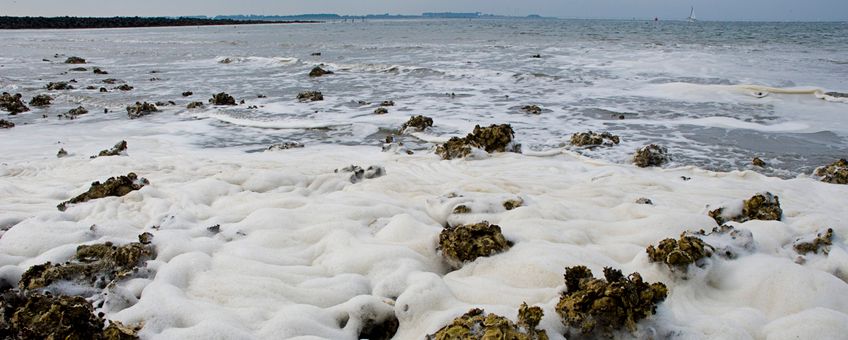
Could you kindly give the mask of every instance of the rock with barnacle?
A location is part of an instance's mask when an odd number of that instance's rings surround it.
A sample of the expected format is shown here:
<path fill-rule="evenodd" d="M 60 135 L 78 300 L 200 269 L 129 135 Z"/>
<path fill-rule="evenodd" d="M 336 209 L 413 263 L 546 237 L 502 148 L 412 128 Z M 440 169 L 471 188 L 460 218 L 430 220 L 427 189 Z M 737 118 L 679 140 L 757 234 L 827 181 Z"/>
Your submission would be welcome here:
<path fill-rule="evenodd" d="M 428 340 L 516 340 L 548 340 L 547 331 L 536 329 L 544 314 L 540 307 L 528 307 L 525 302 L 519 309 L 517 324 L 506 318 L 492 313 L 487 314 L 484 310 L 476 308 L 453 320 L 450 324 L 443 327 L 433 334 L 426 336 Z"/>
<path fill-rule="evenodd" d="M 646 249 L 646 251 L 651 262 L 658 262 L 666 264 L 672 271 L 677 271 L 686 272 L 690 264 L 694 264 L 698 265 L 702 259 L 712 256 L 712 247 L 699 238 L 694 236 L 686 236 L 684 232 L 678 240 L 670 238 L 661 241 L 657 246 L 651 245 Z"/>
<path fill-rule="evenodd" d="M 660 166 L 670 161 L 670 157 L 666 148 L 655 144 L 651 144 L 638 149 L 633 158 L 633 163 L 639 167 L 645 167 Z"/>
<path fill-rule="evenodd" d="M 114 197 L 119 197 L 140 189 L 150 183 L 144 178 L 139 178 L 136 174 L 131 172 L 125 176 L 111 177 L 103 183 L 98 182 L 93 182 L 89 190 L 67 201 L 63 202 L 57 206 L 60 211 L 64 211 L 69 204 L 73 204 L 85 202 L 90 200 L 113 196 Z"/>
<path fill-rule="evenodd" d="M 324 98 L 322 93 L 318 91 L 305 91 L 298 94 L 297 99 L 301 102 L 303 102 L 322 101 Z"/>
<path fill-rule="evenodd" d="M 433 127 L 433 122 L 432 118 L 421 115 L 417 115 L 412 117 L 399 128 L 399 133 L 404 133 L 407 129 L 412 128 L 421 131 L 429 127 Z"/>
<path fill-rule="evenodd" d="M 501 124 L 485 127 L 475 126 L 473 132 L 462 138 L 454 137 L 445 143 L 437 147 L 436 153 L 446 160 L 465 157 L 471 154 L 474 149 L 481 149 L 488 153 L 513 151 L 511 152 L 520 152 L 520 145 L 513 143 L 514 132 L 510 124 Z"/>
<path fill-rule="evenodd" d="M 8 112 L 12 115 L 15 115 L 19 113 L 26 112 L 30 110 L 23 102 L 21 99 L 23 95 L 19 94 L 12 95 L 4 91 L 0 97 L 0 109 L 4 110 Z"/>
<path fill-rule="evenodd" d="M 159 111 L 157 107 L 153 104 L 145 102 L 142 103 L 137 101 L 134 105 L 128 106 L 126 108 L 129 119 L 136 119 Z"/>
<path fill-rule="evenodd" d="M 499 226 L 484 221 L 476 224 L 466 224 L 446 227 L 440 234 L 438 248 L 446 260 L 455 268 L 460 268 L 463 263 L 471 262 L 480 257 L 487 257 L 510 249 L 510 244 L 503 235 Z"/>
<path fill-rule="evenodd" d="M 599 133 L 591 131 L 583 132 L 573 134 L 570 140 L 570 144 L 576 146 L 588 147 L 605 146 L 613 146 L 619 144 L 620 140 L 619 136 L 606 132 Z"/>
<path fill-rule="evenodd" d="M 720 226 L 730 221 L 742 223 L 751 220 L 781 220 L 783 211 L 780 206 L 779 197 L 768 192 L 764 192 L 755 195 L 749 199 L 743 202 L 741 212 L 738 208 L 732 209 L 726 207 L 722 207 L 709 211 L 709 216 L 713 218 Z"/>
<path fill-rule="evenodd" d="M 837 184 L 848 184 L 848 160 L 844 159 L 841 159 L 831 164 L 820 168 L 815 170 L 815 175 L 819 177 L 820 181 L 828 183 Z"/>

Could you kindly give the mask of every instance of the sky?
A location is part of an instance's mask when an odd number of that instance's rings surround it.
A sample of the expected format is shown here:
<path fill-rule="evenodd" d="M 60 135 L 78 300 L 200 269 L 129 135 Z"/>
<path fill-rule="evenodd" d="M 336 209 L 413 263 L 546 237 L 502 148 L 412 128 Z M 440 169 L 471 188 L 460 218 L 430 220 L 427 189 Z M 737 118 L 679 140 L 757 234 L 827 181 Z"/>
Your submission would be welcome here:
<path fill-rule="evenodd" d="M 531 14 L 567 18 L 617 18 L 621 19 L 640 18 L 683 19 L 687 17 L 691 6 L 695 7 L 696 18 L 703 20 L 810 21 L 848 21 L 848 0 L 523 0 L 519 1 L 511 0 L 240 0 L 236 1 L 208 0 L 0 0 L 0 16 L 159 16 L 248 14 L 279 15 L 313 13 L 362 14 L 419 14 L 423 12 L 480 12 L 492 14 L 525 16 Z"/>

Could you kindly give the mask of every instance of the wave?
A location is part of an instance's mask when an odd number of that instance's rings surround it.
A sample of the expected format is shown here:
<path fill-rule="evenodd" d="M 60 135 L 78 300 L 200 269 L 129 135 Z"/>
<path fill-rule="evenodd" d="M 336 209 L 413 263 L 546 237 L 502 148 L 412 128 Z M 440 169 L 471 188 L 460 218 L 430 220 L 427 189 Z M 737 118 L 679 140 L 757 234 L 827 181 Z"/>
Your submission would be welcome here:
<path fill-rule="evenodd" d="M 318 122 L 311 120 L 292 120 L 292 119 L 268 121 L 258 120 L 252 119 L 238 118 L 222 114 L 210 114 L 200 116 L 198 117 L 210 118 L 235 125 L 249 127 L 275 129 L 330 129 L 336 127 L 343 126 L 348 124 L 325 122 Z"/>

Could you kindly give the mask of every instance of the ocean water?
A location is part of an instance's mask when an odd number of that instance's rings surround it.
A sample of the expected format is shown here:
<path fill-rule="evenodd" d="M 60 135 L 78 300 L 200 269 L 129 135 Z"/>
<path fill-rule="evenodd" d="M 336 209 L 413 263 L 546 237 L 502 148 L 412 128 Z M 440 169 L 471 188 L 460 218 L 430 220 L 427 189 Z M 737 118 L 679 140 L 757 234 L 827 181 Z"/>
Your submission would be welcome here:
<path fill-rule="evenodd" d="M 138 272 L 102 289 L 66 281 L 49 288 L 56 293 L 85 295 L 107 319 L 141 326 L 141 339 L 356 339 L 365 325 L 394 316 L 400 321 L 395 339 L 423 339 L 473 307 L 513 319 L 522 302 L 541 307 L 545 314 L 540 325 L 552 339 L 564 339 L 568 330 L 557 314 L 565 267 L 585 265 L 599 277 L 605 266 L 638 273 L 648 282 L 664 282 L 670 293 L 653 316 L 638 323 L 638 331 L 614 334 L 619 339 L 755 339 L 842 338 L 848 331 L 848 186 L 820 182 L 809 175 L 813 168 L 846 156 L 848 102 L 825 92 L 848 92 L 848 26 L 844 23 L 747 23 L 538 20 L 428 20 L 284 25 L 0 32 L 0 90 L 29 97 L 46 92 L 55 97 L 53 106 L 3 118 L 18 125 L 0 131 L 0 291 L 15 285 L 30 266 L 66 262 L 81 244 L 136 242 L 140 233 L 152 233 L 156 256 Z M 689 269 L 687 277 L 649 260 L 644 248 L 687 231 L 710 230 L 718 225 L 706 213 L 718 207 L 741 211 L 742 200 L 765 190 L 779 197 L 783 213 L 780 221 L 729 222 L 752 239 L 730 259 L 716 255 Z M 444 226 L 483 221 L 498 224 L 513 247 L 451 269 L 436 246 Z M 524 153 L 503 153 L 446 161 L 431 152 L 436 143 L 467 133 L 477 124 L 512 123 Z M 57 210 L 56 205 L 88 190 L 91 183 L 133 171 L 150 184 L 125 196 L 96 199 Z M 433 117 L 435 127 L 399 137 L 414 154 L 384 148 L 383 139 L 414 114 Z M 667 146 L 674 160 L 664 167 L 642 169 L 629 164 L 634 149 L 649 142 Z M 568 146 L 572 132 L 608 131 L 622 136 L 620 146 L 587 150 Z M 799 254 L 793 246 L 827 228 L 833 228 L 833 244 L 815 253 Z M 228 92 L 246 104 L 189 110 L 185 106 L 220 92 Z M 176 102 L 140 119 L 128 119 L 125 108 L 133 102 Z M 383 167 L 384 176 L 354 181 L 341 169 L 350 165 Z M 122 156 L 89 158 L 123 139 L 130 147 Z M 294 97 L 302 90 L 321 90 L 326 100 L 301 104 Z M 88 59 L 87 72 L 70 72 L 64 58 L 74 55 Z M 75 91 L 46 91 L 45 83 L 75 79 Z M 57 117 L 80 104 L 91 112 L 72 120 Z M 271 143 L 301 142 L 305 148 L 264 151 Z M 312 79 L 306 73 L 319 63 L 336 74 Z M 394 100 L 387 115 L 372 114 L 382 100 Z M 532 103 L 544 108 L 540 115 L 526 115 L 519 108 Z M 756 155 L 769 165 L 759 170 L 748 165 Z M 707 238 L 717 247 L 742 241 Z M 506 211 L 505 200 L 521 200 L 522 206 Z M 131 91 L 112 90 L 123 81 L 135 88 Z M 107 94 L 84 87 L 108 87 Z M 472 211 L 454 213 L 460 203 Z M 94 66 L 110 74 L 93 75 Z M 61 147 L 69 156 L 55 157 Z"/>

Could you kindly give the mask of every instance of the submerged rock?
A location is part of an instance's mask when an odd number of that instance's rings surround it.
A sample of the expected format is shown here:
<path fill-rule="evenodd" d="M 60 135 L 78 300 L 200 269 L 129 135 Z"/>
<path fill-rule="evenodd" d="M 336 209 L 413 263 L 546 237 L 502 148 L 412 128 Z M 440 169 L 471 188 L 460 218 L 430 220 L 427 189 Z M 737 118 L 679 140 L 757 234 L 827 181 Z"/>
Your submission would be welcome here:
<path fill-rule="evenodd" d="M 102 83 L 109 84 L 115 84 L 119 82 L 119 80 L 114 78 L 109 78 L 102 80 Z"/>
<path fill-rule="evenodd" d="M 533 114 L 538 115 L 542 113 L 542 109 L 539 106 L 535 105 L 528 105 L 521 108 L 522 111 L 529 114 Z"/>
<path fill-rule="evenodd" d="M 222 92 L 212 96 L 212 98 L 208 101 L 213 105 L 227 105 L 232 106 L 237 105 L 236 102 L 235 98 L 226 93 Z"/>
<path fill-rule="evenodd" d="M 794 242 L 793 247 L 799 254 L 804 255 L 812 252 L 813 253 L 818 254 L 820 249 L 826 256 L 829 252 L 833 239 L 833 228 L 827 228 L 826 230 L 822 230 L 816 233 L 813 237 L 799 238 Z"/>
<path fill-rule="evenodd" d="M 108 156 L 118 156 L 127 150 L 127 142 L 123 140 L 115 144 L 111 149 L 105 150 L 101 150 L 97 156 L 92 156 L 91 158 L 101 157 Z"/>
<path fill-rule="evenodd" d="M 92 183 L 91 187 L 88 191 L 60 204 L 57 206 L 60 211 L 64 211 L 68 204 L 72 204 L 86 202 L 93 199 L 97 199 L 112 196 L 117 197 L 123 196 L 133 191 L 140 189 L 149 183 L 146 179 L 137 177 L 136 173 L 130 173 L 125 176 L 111 177 L 102 184 L 98 181 Z"/>
<path fill-rule="evenodd" d="M 19 94 L 11 95 L 10 93 L 4 92 L 0 96 L 0 109 L 4 110 L 8 112 L 13 115 L 20 113 L 29 111 L 30 109 L 25 105 L 21 99 L 23 95 Z"/>
<path fill-rule="evenodd" d="M 321 92 L 317 91 L 306 91 L 298 94 L 297 99 L 302 102 L 313 101 L 322 101 L 324 98 Z"/>
<path fill-rule="evenodd" d="M 455 268 L 460 268 L 463 263 L 471 262 L 480 257 L 487 257 L 508 250 L 510 245 L 503 235 L 499 226 L 484 221 L 479 223 L 453 226 L 446 227 L 440 234 L 439 239 L 439 249 L 448 262 Z"/>
<path fill-rule="evenodd" d="M 0 338 L 27 340 L 31 339 L 96 340 L 117 339 L 104 337 L 104 320 L 96 314 L 92 304 L 82 297 L 45 294 L 41 292 L 29 292 L 25 294 L 17 291 L 9 291 L 0 296 Z M 137 339 L 134 335 L 126 339 Z"/>
<path fill-rule="evenodd" d="M 754 157 L 752 160 L 752 165 L 759 167 L 766 167 L 766 162 L 762 160 L 762 159 L 758 157 Z"/>
<path fill-rule="evenodd" d="M 285 143 L 280 143 L 274 144 L 268 147 L 266 151 L 276 151 L 292 149 L 297 148 L 304 148 L 304 145 L 300 143 L 296 142 L 283 142 Z"/>
<path fill-rule="evenodd" d="M 145 102 L 144 103 L 136 102 L 134 105 L 128 106 L 126 108 L 129 119 L 134 119 L 142 117 L 159 111 L 157 107 L 153 104 Z"/>
<path fill-rule="evenodd" d="M 547 331 L 536 329 L 544 313 L 540 307 L 528 307 L 525 302 L 519 309 L 517 324 L 504 317 L 491 313 L 487 315 L 484 310 L 476 308 L 453 320 L 451 324 L 443 327 L 433 334 L 426 336 L 428 340 L 542 340 L 548 340 Z"/>
<path fill-rule="evenodd" d="M 68 152 L 63 148 L 59 148 L 61 149 L 57 152 L 57 158 L 63 158 L 67 156 L 68 156 Z"/>
<path fill-rule="evenodd" d="M 185 91 L 187 92 L 183 92 L 182 95 L 184 97 L 192 96 L 193 94 L 193 92 L 189 91 Z"/>
<path fill-rule="evenodd" d="M 187 105 L 187 109 L 191 109 L 202 108 L 204 107 L 204 103 L 199 101 L 194 101 L 196 102 L 192 102 Z"/>
<path fill-rule="evenodd" d="M 82 115 L 89 113 L 89 111 L 82 106 L 78 107 L 70 110 L 66 113 L 63 115 L 67 118 L 74 119 L 79 116 Z"/>
<path fill-rule="evenodd" d="M 46 85 L 47 90 L 69 90 L 75 88 L 72 86 L 68 84 L 70 83 L 67 82 L 51 82 Z"/>
<path fill-rule="evenodd" d="M 96 74 L 104 75 L 108 74 L 108 72 L 101 69 L 97 67 L 96 66 L 93 70 L 93 73 Z"/>
<path fill-rule="evenodd" d="M 649 284 L 643 281 L 640 273 L 633 273 L 626 278 L 619 269 L 604 268 L 605 279 L 598 279 L 594 278 L 591 270 L 584 266 L 566 268 L 565 279 L 566 289 L 556 307 L 557 312 L 561 317 L 564 325 L 586 336 L 593 338 L 610 337 L 616 331 L 622 330 L 635 331 L 639 321 L 656 313 L 656 306 L 666 298 L 668 293 L 667 287 L 661 283 L 655 283 Z M 572 334 L 566 334 L 570 339 Z"/>
<path fill-rule="evenodd" d="M 635 165 L 639 167 L 645 167 L 660 166 L 670 161 L 670 156 L 669 156 L 666 148 L 655 144 L 650 144 L 639 149 L 635 154 L 633 160 Z"/>
<path fill-rule="evenodd" d="M 51 96 L 43 94 L 39 95 L 37 95 L 32 98 L 29 103 L 32 106 L 38 107 L 42 107 L 50 105 L 53 99 Z"/>
<path fill-rule="evenodd" d="M 820 177 L 820 181 L 828 183 L 837 184 L 848 184 L 848 160 L 844 159 L 841 159 L 833 163 L 824 167 L 821 167 L 815 170 L 815 175 Z"/>
<path fill-rule="evenodd" d="M 399 133 L 404 133 L 407 129 L 412 128 L 420 131 L 433 126 L 433 122 L 432 118 L 421 115 L 417 115 L 412 117 L 399 128 Z"/>
<path fill-rule="evenodd" d="M 393 106 L 395 105 L 394 101 L 390 100 L 386 100 L 388 101 L 382 101 L 380 104 L 380 106 L 386 107 Z"/>
<path fill-rule="evenodd" d="M 685 273 L 691 263 L 698 265 L 700 260 L 712 256 L 713 251 L 712 247 L 699 238 L 694 236 L 686 236 L 685 233 L 677 240 L 669 238 L 661 241 L 656 247 L 653 245 L 649 246 L 646 251 L 651 262 L 656 262 L 665 263 L 672 271 L 679 270 Z"/>
<path fill-rule="evenodd" d="M 825 95 L 828 96 L 836 98 L 848 98 L 848 93 L 832 92 L 826 92 Z"/>
<path fill-rule="evenodd" d="M 6 120 L 0 119 L 0 129 L 7 129 L 12 128 L 16 125 L 14 123 Z"/>
<path fill-rule="evenodd" d="M 383 107 L 379 107 L 374 110 L 374 114 L 380 115 L 382 114 L 386 114 L 389 112 L 388 109 L 387 109 Z"/>
<path fill-rule="evenodd" d="M 524 202 L 521 198 L 516 198 L 518 199 L 511 199 L 506 201 L 502 204 L 504 208 L 508 211 L 512 210 L 516 208 L 521 207 L 523 206 Z"/>
<path fill-rule="evenodd" d="M 127 84 L 123 84 L 119 86 L 115 88 L 115 89 L 123 91 L 130 91 L 134 89 L 135 88 Z"/>
<path fill-rule="evenodd" d="M 520 152 L 520 145 L 513 143 L 514 133 L 512 128 L 508 123 L 486 127 L 475 126 L 474 131 L 463 138 L 454 137 L 444 144 L 437 147 L 436 153 L 446 160 L 457 158 L 466 157 L 472 153 L 472 148 L 480 148 L 488 153 L 509 151 L 516 152 Z"/>
<path fill-rule="evenodd" d="M 619 144 L 620 140 L 619 136 L 606 132 L 598 133 L 591 131 L 578 133 L 573 134 L 570 140 L 571 145 L 578 146 L 585 146 L 589 147 L 596 146 L 613 146 Z"/>
<path fill-rule="evenodd" d="M 72 57 L 67 58 L 65 62 L 67 64 L 85 64 L 86 62 L 86 60 L 80 57 L 74 56 L 70 56 Z"/>
<path fill-rule="evenodd" d="M 742 223 L 751 220 L 781 220 L 782 216 L 782 211 L 779 201 L 779 197 L 768 192 L 757 194 L 743 202 L 742 209 L 740 213 L 735 213 L 726 207 L 721 207 L 715 210 L 709 211 L 709 215 L 720 225 L 730 221 Z"/>
<path fill-rule="evenodd" d="M 357 183 L 365 179 L 371 179 L 380 177 L 385 175 L 385 171 L 383 167 L 374 165 L 370 166 L 366 169 L 355 165 L 351 165 L 341 169 L 336 169 L 334 173 L 352 173 L 350 177 L 351 183 Z"/>
<path fill-rule="evenodd" d="M 334 74 L 334 72 L 327 70 L 325 70 L 318 66 L 316 66 L 310 71 L 309 76 L 310 77 L 320 77 L 326 75 Z"/>
<path fill-rule="evenodd" d="M 83 72 L 87 71 L 87 68 L 83 67 L 75 67 L 77 68 L 73 68 L 69 69 L 69 71 L 76 72 Z"/>

